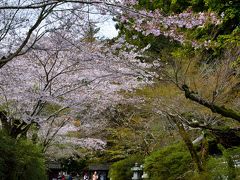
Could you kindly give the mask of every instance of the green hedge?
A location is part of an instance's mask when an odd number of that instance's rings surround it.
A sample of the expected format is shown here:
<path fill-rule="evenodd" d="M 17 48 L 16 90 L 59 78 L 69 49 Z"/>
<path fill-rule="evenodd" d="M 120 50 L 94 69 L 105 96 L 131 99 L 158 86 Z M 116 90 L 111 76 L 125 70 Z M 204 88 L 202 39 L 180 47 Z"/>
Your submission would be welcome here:
<path fill-rule="evenodd" d="M 185 176 L 184 174 L 192 168 L 193 169 L 192 161 L 191 158 L 190 154 L 183 144 L 179 143 L 174 145 L 168 146 L 158 151 L 153 152 L 150 156 L 148 156 L 145 160 L 144 167 L 145 165 L 145 170 L 149 175 L 151 180 L 159 180 L 164 179 L 162 180 L 169 179 L 167 180 L 173 179 L 171 180 L 177 179 L 181 179 Z"/>
<path fill-rule="evenodd" d="M 111 165 L 109 173 L 109 177 L 113 180 L 131 180 L 133 175 L 133 171 L 132 173 L 131 168 L 136 164 L 134 163 L 142 164 L 144 159 L 144 157 L 139 155 L 135 155 L 127 158 L 114 163 Z"/>

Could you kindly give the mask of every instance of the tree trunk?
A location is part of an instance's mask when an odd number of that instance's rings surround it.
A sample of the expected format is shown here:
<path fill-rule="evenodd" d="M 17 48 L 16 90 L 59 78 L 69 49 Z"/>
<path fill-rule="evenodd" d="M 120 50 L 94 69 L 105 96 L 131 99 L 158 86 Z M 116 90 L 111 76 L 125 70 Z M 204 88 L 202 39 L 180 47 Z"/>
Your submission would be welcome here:
<path fill-rule="evenodd" d="M 28 124 L 17 119 L 8 119 L 7 114 L 8 113 L 4 112 L 0 111 L 0 120 L 2 124 L 2 130 L 6 132 L 8 135 L 15 139 L 17 139 L 22 136 L 26 135 L 26 133 L 29 129 L 31 127 L 31 123 L 29 124 Z"/>
<path fill-rule="evenodd" d="M 175 123 L 178 128 L 179 133 L 186 145 L 190 153 L 194 163 L 198 171 L 200 172 L 204 171 L 202 167 L 202 163 L 198 155 L 197 154 L 196 150 L 195 150 L 191 140 L 182 123 L 177 120 L 175 116 L 170 116 L 172 121 Z"/>
<path fill-rule="evenodd" d="M 11 127 L 9 121 L 8 123 L 8 119 L 6 113 L 7 112 L 0 111 L 0 120 L 2 124 L 2 128 L 5 132 L 9 134 Z"/>

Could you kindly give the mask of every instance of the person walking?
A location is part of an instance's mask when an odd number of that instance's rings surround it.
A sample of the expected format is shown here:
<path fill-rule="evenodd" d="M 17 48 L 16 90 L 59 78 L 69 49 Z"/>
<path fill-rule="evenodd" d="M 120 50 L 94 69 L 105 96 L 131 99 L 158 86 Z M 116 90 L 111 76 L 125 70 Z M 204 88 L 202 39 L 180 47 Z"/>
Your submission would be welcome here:
<path fill-rule="evenodd" d="M 98 180 L 98 175 L 96 171 L 95 171 L 92 177 L 92 180 Z"/>

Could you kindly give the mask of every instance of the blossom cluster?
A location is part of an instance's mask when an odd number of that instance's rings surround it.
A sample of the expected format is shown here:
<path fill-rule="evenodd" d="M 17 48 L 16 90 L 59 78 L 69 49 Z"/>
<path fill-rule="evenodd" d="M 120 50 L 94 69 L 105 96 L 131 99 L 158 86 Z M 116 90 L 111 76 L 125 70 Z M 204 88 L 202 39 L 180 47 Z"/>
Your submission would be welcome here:
<path fill-rule="evenodd" d="M 130 11 L 128 10 L 121 14 L 120 22 L 125 23 L 127 28 L 132 28 L 146 36 L 150 34 L 157 36 L 163 35 L 170 38 L 180 42 L 184 43 L 188 40 L 182 31 L 179 31 L 180 28 L 191 29 L 204 26 L 209 23 L 211 24 L 218 25 L 221 23 L 221 19 L 214 13 L 204 12 L 195 13 L 189 10 L 178 14 L 164 15 L 157 9 L 153 11 L 142 10 L 138 11 Z M 135 1 L 127 1 L 126 3 L 129 5 L 135 5 Z M 192 46 L 199 46 L 198 42 L 192 42 Z"/>

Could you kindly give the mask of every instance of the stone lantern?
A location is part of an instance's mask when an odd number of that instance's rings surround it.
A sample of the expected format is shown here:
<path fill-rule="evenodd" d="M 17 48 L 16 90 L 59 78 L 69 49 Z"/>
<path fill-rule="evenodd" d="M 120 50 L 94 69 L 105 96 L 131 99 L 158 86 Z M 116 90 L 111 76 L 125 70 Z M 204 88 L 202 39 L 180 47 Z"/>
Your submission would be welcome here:
<path fill-rule="evenodd" d="M 130 171 L 133 171 L 133 175 L 132 180 L 141 180 L 141 178 L 142 168 L 137 164 L 139 163 L 135 163 L 134 167 L 130 169 L 132 170 Z"/>

